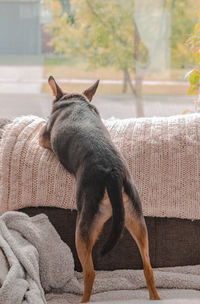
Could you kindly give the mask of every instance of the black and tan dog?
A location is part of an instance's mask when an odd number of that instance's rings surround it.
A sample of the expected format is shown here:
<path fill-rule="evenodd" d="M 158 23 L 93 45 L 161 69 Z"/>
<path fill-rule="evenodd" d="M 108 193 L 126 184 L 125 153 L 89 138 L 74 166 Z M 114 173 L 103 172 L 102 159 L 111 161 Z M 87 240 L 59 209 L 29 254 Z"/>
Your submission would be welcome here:
<path fill-rule="evenodd" d="M 76 246 L 79 258 L 83 268 L 84 284 L 84 293 L 82 298 L 82 302 L 89 302 L 95 276 L 92 258 L 92 249 L 100 233 L 105 222 L 112 216 L 112 229 L 107 241 L 102 250 L 102 254 L 108 253 L 115 245 L 122 233 L 125 225 L 138 245 L 142 257 L 144 268 L 144 273 L 149 291 L 150 299 L 159 299 L 154 281 L 153 272 L 150 264 L 148 244 L 148 236 L 145 221 L 142 213 L 142 209 L 140 199 L 124 160 L 116 149 L 111 140 L 109 133 L 104 125 L 96 108 L 90 102 L 97 89 L 99 81 L 81 94 L 75 94 L 63 93 L 52 76 L 49 79 L 49 84 L 55 97 L 50 118 L 41 131 L 40 136 L 40 145 L 46 148 L 52 149 L 60 161 L 67 170 L 75 176 L 77 183 L 77 206 L 78 212 L 76 230 Z"/>

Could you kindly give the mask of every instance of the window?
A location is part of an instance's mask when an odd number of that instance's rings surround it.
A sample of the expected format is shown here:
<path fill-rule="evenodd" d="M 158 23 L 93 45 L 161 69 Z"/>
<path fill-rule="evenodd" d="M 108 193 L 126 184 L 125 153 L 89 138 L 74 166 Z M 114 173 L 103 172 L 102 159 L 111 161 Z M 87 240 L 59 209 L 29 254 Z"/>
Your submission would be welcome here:
<path fill-rule="evenodd" d="M 141 116 L 165 116 L 179 114 L 194 110 L 193 97 L 187 95 L 189 88 L 189 81 L 184 76 L 190 71 L 194 64 L 191 52 L 186 42 L 198 19 L 198 11 L 200 7 L 200 1 L 186 0 L 109 0 L 58 0 L 28 1 L 0 0 L 0 95 L 1 117 L 13 118 L 19 115 L 30 114 L 47 117 L 51 108 L 51 95 L 47 82 L 48 76 L 53 75 L 62 88 L 68 92 L 80 92 L 89 86 L 97 79 L 101 80 L 96 96 L 93 102 L 98 108 L 103 118 L 115 117 L 122 118 Z"/>

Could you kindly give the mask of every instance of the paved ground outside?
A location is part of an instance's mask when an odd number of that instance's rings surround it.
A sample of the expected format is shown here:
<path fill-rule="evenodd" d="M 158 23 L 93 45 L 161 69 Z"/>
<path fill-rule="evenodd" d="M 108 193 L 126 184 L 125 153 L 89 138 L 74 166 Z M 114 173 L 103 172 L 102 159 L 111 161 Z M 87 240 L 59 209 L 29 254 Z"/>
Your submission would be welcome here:
<path fill-rule="evenodd" d="M 49 94 L 41 93 L 42 82 L 43 83 L 48 81 L 43 78 L 43 67 L 42 58 L 31 58 L 33 65 L 27 65 L 29 58 L 22 57 L 18 58 L 12 57 L 10 58 L 0 57 L 0 117 L 4 117 L 13 118 L 20 115 L 25 115 L 34 114 L 45 118 L 49 115 L 53 97 Z M 144 111 L 146 117 L 153 116 L 165 116 L 179 114 L 188 109 L 194 111 L 193 99 L 192 97 L 176 95 L 153 95 L 151 96 L 144 96 Z M 97 94 L 94 99 L 93 103 L 97 106 L 103 118 L 115 117 L 122 118 L 136 117 L 135 99 L 133 95 L 125 94 L 111 94 L 103 95 Z M 157 85 L 155 81 L 148 84 L 153 86 Z M 89 82 L 92 80 L 82 79 L 81 81 Z M 80 79 L 71 79 L 71 81 L 80 81 Z M 65 79 L 61 81 L 69 81 L 69 79 Z M 118 85 L 116 81 L 115 85 Z"/>
<path fill-rule="evenodd" d="M 45 118 L 49 115 L 53 98 L 50 94 L 31 94 L 23 93 L 25 94 L 14 93 L 10 94 L 0 93 L 0 116 L 3 117 L 13 118 L 20 115 L 27 115 L 32 114 L 40 116 Z M 152 116 L 166 116 L 178 114 L 182 114 L 186 109 L 194 110 L 194 106 L 193 104 L 192 97 L 184 96 L 144 96 L 144 104 L 145 116 L 149 117 Z M 93 104 L 97 106 L 103 118 L 108 118 L 113 116 L 120 118 L 128 118 L 136 116 L 135 103 L 134 97 L 131 95 L 122 95 L 97 95 L 94 97 Z"/>
<path fill-rule="evenodd" d="M 0 55 L 0 94 L 3 93 L 41 93 L 42 84 L 39 80 L 43 77 L 43 67 L 42 60 L 39 56 L 35 62 L 32 58 L 33 64 L 27 66 L 25 58 L 23 62 L 21 61 L 23 57 L 17 60 L 15 57 L 11 56 L 9 63 L 9 58 L 5 58 Z"/>

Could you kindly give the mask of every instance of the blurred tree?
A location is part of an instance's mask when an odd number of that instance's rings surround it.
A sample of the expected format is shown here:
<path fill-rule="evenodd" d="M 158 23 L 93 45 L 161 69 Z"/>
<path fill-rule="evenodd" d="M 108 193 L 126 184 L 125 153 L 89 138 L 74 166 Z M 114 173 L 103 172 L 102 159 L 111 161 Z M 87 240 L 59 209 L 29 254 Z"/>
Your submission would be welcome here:
<path fill-rule="evenodd" d="M 197 11 L 200 6 L 200 0 L 195 1 L 193 0 L 166 0 L 167 2 L 166 4 L 167 8 L 171 13 L 171 63 L 174 68 L 181 68 L 188 67 L 193 61 L 193 59 L 190 55 L 190 50 L 186 47 L 185 42 L 189 35 L 192 31 L 195 23 L 197 20 Z"/>
<path fill-rule="evenodd" d="M 199 17 L 197 22 L 194 28 L 192 33 L 186 43 L 186 45 L 190 47 L 189 48 L 193 56 L 195 62 L 194 67 L 188 74 L 190 83 L 190 88 L 188 94 L 196 96 L 195 103 L 195 112 L 200 111 L 200 10 L 198 16 Z"/>
<path fill-rule="evenodd" d="M 126 92 L 128 85 L 136 100 L 136 108 L 137 116 L 144 116 L 142 100 L 142 83 L 150 62 L 148 50 L 142 41 L 139 28 L 135 21 L 134 12 L 135 8 L 133 0 L 112 0 L 108 1 L 104 0 L 55 0 L 50 2 L 54 18 L 50 28 L 52 32 L 52 42 L 57 52 L 70 57 L 72 53 L 74 57 L 81 57 L 86 59 L 90 68 L 95 68 L 99 66 L 113 66 L 117 69 L 123 71 L 124 79 L 123 92 Z M 183 67 L 188 60 L 188 52 L 184 45 L 187 33 L 190 33 L 194 23 L 195 7 L 194 0 L 158 0 L 159 4 L 163 10 L 168 10 L 171 14 L 172 23 L 171 38 L 172 63 Z M 149 24 L 149 35 L 153 38 L 154 33 L 151 30 L 151 24 Z M 149 5 L 153 7 L 155 4 L 155 0 L 149 0 Z M 135 74 L 135 83 L 132 82 L 132 75 Z"/>
<path fill-rule="evenodd" d="M 113 66 L 119 70 L 123 71 L 125 82 L 124 89 L 125 91 L 128 83 L 132 92 L 136 98 L 137 116 L 144 116 L 143 108 L 142 104 L 141 77 L 135 77 L 135 85 L 132 83 L 131 72 L 135 72 L 136 62 L 146 65 L 148 62 L 148 52 L 141 40 L 137 26 L 134 20 L 134 1 L 125 1 L 120 0 L 116 1 L 80 0 L 71 0 L 72 11 L 75 17 L 75 22 L 72 24 L 68 17 L 67 13 L 62 11 L 62 6 L 60 1 L 54 1 L 52 8 L 54 15 L 54 21 L 50 26 L 53 36 L 52 42 L 57 52 L 65 54 L 68 56 L 74 55 L 74 56 L 86 58 L 91 68 L 102 66 Z"/>
<path fill-rule="evenodd" d="M 62 10 L 64 14 L 66 11 L 70 22 L 73 24 L 74 22 L 74 16 L 71 10 L 71 7 L 70 0 L 60 0 L 62 6 Z"/>

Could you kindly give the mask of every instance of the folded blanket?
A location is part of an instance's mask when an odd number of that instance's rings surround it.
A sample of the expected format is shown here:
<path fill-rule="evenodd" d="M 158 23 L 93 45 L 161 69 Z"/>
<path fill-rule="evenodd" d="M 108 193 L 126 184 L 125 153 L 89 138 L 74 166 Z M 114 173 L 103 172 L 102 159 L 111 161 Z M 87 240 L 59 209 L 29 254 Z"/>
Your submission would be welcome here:
<path fill-rule="evenodd" d="M 126 160 L 141 197 L 144 215 L 149 216 L 186 218 L 191 219 L 200 219 L 200 120 L 200 113 L 180 116 L 118 120 L 108 120 L 104 122 L 110 133 L 113 141 Z M 41 127 L 45 124 L 45 120 L 34 116 L 26 116 L 17 118 L 7 126 L 4 132 L 0 146 L 0 214 L 8 210 L 17 210 L 21 208 L 32 206 L 53 206 L 63 208 L 75 209 L 75 182 L 73 177 L 65 170 L 51 151 L 41 148 L 38 143 L 38 135 Z"/>
<path fill-rule="evenodd" d="M 93 295 L 91 302 L 95 302 L 97 304 L 106 304 L 104 303 L 111 304 L 157 304 L 157 301 L 152 301 L 154 300 L 149 301 L 147 291 L 143 289 L 139 290 L 126 290 L 110 291 L 97 294 Z M 163 289 L 159 289 L 159 293 L 162 299 L 162 304 L 199 304 L 199 299 L 200 293 L 199 291 L 191 290 Z M 65 294 L 50 294 L 46 296 L 47 302 L 49 304 L 71 304 L 80 303 L 80 297 L 72 294 L 68 294 L 64 293 Z"/>
<path fill-rule="evenodd" d="M 4 276 L 4 280 L 0 292 L 0 304 L 46 304 L 44 293 L 53 289 L 57 289 L 61 288 L 69 282 L 74 280 L 74 263 L 71 251 L 67 245 L 62 241 L 54 228 L 49 221 L 46 215 L 41 214 L 31 218 L 25 214 L 18 212 L 6 212 L 0 219 L 0 243 L 1 253 L 5 258 L 8 265 L 6 274 L 5 271 L 5 265 L 0 264 L 0 277 Z M 3 257 L 0 261 L 3 262 Z"/>
<path fill-rule="evenodd" d="M 116 270 L 114 271 L 97 271 L 96 274 L 91 302 L 101 302 L 105 301 L 108 303 L 112 300 L 114 304 L 117 300 L 125 304 L 127 300 L 132 300 L 132 303 L 136 303 L 140 304 L 149 303 L 148 299 L 149 297 L 143 272 L 142 270 Z M 154 269 L 155 282 L 159 293 L 162 299 L 172 298 L 174 300 L 170 303 L 175 303 L 174 298 L 181 298 L 183 302 L 179 303 L 187 303 L 183 299 L 189 299 L 188 304 L 192 304 L 192 298 L 199 299 L 193 303 L 198 303 L 200 296 L 200 265 L 194 266 L 173 267 Z M 79 284 L 74 285 L 74 283 L 70 284 L 70 286 L 64 286 L 63 289 L 64 293 L 60 294 L 51 293 L 46 295 L 46 297 L 48 304 L 58 304 L 79 303 L 81 298 L 77 285 L 80 289 L 83 285 L 83 281 L 82 274 L 75 272 L 75 276 Z"/>

